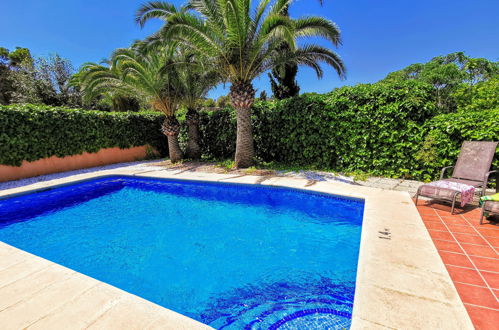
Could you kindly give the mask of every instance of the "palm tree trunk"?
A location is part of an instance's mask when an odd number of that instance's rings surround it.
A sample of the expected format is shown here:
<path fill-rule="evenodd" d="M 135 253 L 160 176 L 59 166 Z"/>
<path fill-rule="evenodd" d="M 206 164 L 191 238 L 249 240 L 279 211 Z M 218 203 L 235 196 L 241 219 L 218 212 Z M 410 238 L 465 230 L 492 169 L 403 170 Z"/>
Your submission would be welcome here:
<path fill-rule="evenodd" d="M 178 137 L 180 130 L 180 125 L 177 119 L 173 116 L 167 116 L 164 122 L 162 127 L 162 131 L 167 137 L 168 141 L 169 155 L 171 162 L 175 163 L 183 159 L 183 154 L 180 148 L 179 144 Z"/>
<path fill-rule="evenodd" d="M 199 113 L 194 109 L 189 108 L 186 115 L 186 120 L 188 127 L 188 142 L 186 152 L 186 157 L 193 159 L 199 159 L 201 156 L 201 149 L 199 143 L 200 140 L 199 135 Z"/>
<path fill-rule="evenodd" d="M 231 86 L 230 90 L 231 102 L 237 113 L 237 136 L 236 143 L 235 166 L 238 168 L 244 168 L 252 166 L 254 163 L 254 157 L 255 155 L 253 139 L 251 117 L 251 107 L 254 101 L 255 93 L 251 82 L 243 81 L 236 81 Z"/>

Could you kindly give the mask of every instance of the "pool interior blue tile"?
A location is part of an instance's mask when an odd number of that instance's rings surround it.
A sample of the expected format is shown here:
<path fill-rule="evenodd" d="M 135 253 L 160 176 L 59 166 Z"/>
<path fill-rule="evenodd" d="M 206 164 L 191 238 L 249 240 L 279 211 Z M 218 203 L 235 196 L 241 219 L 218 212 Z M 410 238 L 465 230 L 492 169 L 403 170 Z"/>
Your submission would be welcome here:
<path fill-rule="evenodd" d="M 101 178 L 0 200 L 0 240 L 110 284 L 220 329 L 285 329 L 348 328 L 351 317 L 364 204 L 362 200 L 279 187 L 116 176 Z"/>

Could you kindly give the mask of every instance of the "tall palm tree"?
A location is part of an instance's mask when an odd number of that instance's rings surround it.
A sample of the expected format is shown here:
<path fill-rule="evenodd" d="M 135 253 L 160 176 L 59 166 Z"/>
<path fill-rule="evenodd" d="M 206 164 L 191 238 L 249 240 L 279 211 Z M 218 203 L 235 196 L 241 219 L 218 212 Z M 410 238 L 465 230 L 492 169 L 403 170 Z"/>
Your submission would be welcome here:
<path fill-rule="evenodd" d="M 296 80 L 296 78 L 298 71 L 298 65 L 293 63 L 290 64 L 286 64 L 282 66 L 274 67 L 268 75 L 269 79 L 270 79 L 271 87 L 274 97 L 278 99 L 283 99 L 299 95 L 300 88 Z M 285 42 L 280 46 L 284 51 L 288 51 L 289 47 Z M 289 16 L 289 6 L 284 9 L 282 14 L 285 16 Z M 323 6 L 323 1 L 319 0 L 320 5 Z"/>
<path fill-rule="evenodd" d="M 254 164 L 254 150 L 251 119 L 251 107 L 254 101 L 255 93 L 252 82 L 256 77 L 275 66 L 293 63 L 310 66 L 315 70 L 318 77 L 322 77 L 321 61 L 333 67 L 341 77 L 345 71 L 343 63 L 339 56 L 329 49 L 313 44 L 298 46 L 296 39 L 306 37 L 323 37 L 337 46 L 340 42 L 340 32 L 335 24 L 323 17 L 309 17 L 298 19 L 292 19 L 283 15 L 283 11 L 293 0 L 261 0 L 253 13 L 251 0 L 190 0 L 184 10 L 175 10 L 168 15 L 167 22 L 153 38 L 154 41 L 159 37 L 165 40 L 175 40 L 191 51 L 207 58 L 222 80 L 231 83 L 230 92 L 231 102 L 237 113 L 237 132 L 235 162 L 236 167 L 247 167 Z M 290 49 L 287 53 L 280 50 L 283 40 L 289 45 Z"/>
<path fill-rule="evenodd" d="M 271 72 L 267 73 L 270 80 L 271 88 L 274 97 L 279 100 L 288 98 L 299 95 L 300 88 L 296 80 L 296 78 L 298 71 L 298 65 L 295 63 L 286 63 L 286 64 L 272 68 Z M 284 40 L 280 47 L 282 52 L 288 52 L 290 48 L 288 44 Z M 287 6 L 283 9 L 282 14 L 284 16 L 289 17 L 289 6 Z"/>
<path fill-rule="evenodd" d="M 199 105 L 199 100 L 205 97 L 210 89 L 211 89 L 219 82 L 219 78 L 216 72 L 211 68 L 200 60 L 200 58 L 188 53 L 182 53 L 182 49 L 178 49 L 179 54 L 171 61 L 165 65 L 165 70 L 172 74 L 176 75 L 178 79 L 180 93 L 179 98 L 179 103 L 187 109 L 186 118 L 186 122 L 188 129 L 188 136 L 186 152 L 186 157 L 192 159 L 200 159 L 201 153 L 199 127 L 199 113 L 197 109 Z"/>
<path fill-rule="evenodd" d="M 139 111 L 141 106 L 140 101 L 134 96 L 136 95 L 126 93 L 123 89 L 109 88 L 97 93 L 91 93 L 90 89 L 86 89 L 84 94 L 82 91 L 83 104 L 88 107 L 100 109 L 102 106 L 98 104 L 101 102 L 109 106 L 111 111 L 116 112 L 135 111 Z M 93 68 L 106 71 L 109 68 L 104 66 L 93 63 L 85 63 L 80 70 L 72 76 L 69 82 L 70 85 L 80 91 L 84 88 L 85 81 L 82 78 L 88 75 L 90 70 Z"/>
<path fill-rule="evenodd" d="M 207 63 L 203 63 L 203 57 L 184 51 L 180 47 L 178 48 L 179 56 L 165 66 L 165 70 L 172 74 L 177 74 L 181 83 L 183 92 L 180 96 L 180 103 L 187 109 L 186 120 L 188 128 L 188 138 L 186 152 L 186 158 L 199 159 L 201 156 L 199 125 L 198 100 L 206 96 L 209 90 L 213 88 L 219 81 L 219 77 Z M 182 7 L 178 10 L 172 5 L 165 2 L 157 1 L 153 1 L 144 4 L 137 10 L 135 20 L 142 28 L 151 19 L 162 19 L 166 25 L 169 16 L 180 11 L 185 12 L 186 7 Z M 153 52 L 155 48 L 162 46 L 163 40 L 158 36 L 149 37 L 149 45 L 148 49 Z"/>
<path fill-rule="evenodd" d="M 167 50 L 155 52 L 143 52 L 139 44 L 136 45 L 128 49 L 117 49 L 112 56 L 111 63 L 109 67 L 92 63 L 85 64 L 82 68 L 80 76 L 82 83 L 82 91 L 85 97 L 92 97 L 112 90 L 133 93 L 145 99 L 153 109 L 163 112 L 166 116 L 165 120 L 162 126 L 162 131 L 168 138 L 169 155 L 172 162 L 176 162 L 184 158 L 177 139 L 180 131 L 180 125 L 174 114 L 178 108 L 180 95 L 182 91 L 176 74 L 165 74 L 164 67 L 165 63 L 171 60 L 174 50 Z"/>

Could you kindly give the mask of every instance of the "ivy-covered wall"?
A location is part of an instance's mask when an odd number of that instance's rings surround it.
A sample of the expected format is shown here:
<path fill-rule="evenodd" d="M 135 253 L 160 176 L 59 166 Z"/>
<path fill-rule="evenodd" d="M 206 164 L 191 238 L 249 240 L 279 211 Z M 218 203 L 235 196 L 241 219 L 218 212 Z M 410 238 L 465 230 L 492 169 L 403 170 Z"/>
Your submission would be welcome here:
<path fill-rule="evenodd" d="M 439 114 L 435 104 L 433 87 L 419 81 L 409 81 L 401 84 L 378 83 L 344 87 L 327 94 L 305 94 L 288 100 L 257 102 L 253 108 L 253 121 L 255 145 L 258 158 L 263 161 L 272 161 L 295 165 L 315 166 L 320 169 L 328 169 L 340 172 L 367 172 L 375 175 L 429 180 L 437 177 L 441 167 L 454 164 L 462 142 L 466 140 L 499 140 L 499 108 L 480 111 L 466 111 L 450 114 Z M 0 164 L 18 165 L 24 160 L 30 161 L 54 155 L 63 156 L 95 151 L 109 147 L 128 147 L 149 144 L 166 155 L 166 138 L 160 131 L 163 115 L 156 113 L 115 113 L 34 106 L 16 106 L 0 107 Z M 235 151 L 236 121 L 234 110 L 228 108 L 218 111 L 201 113 L 200 120 L 201 142 L 204 156 L 221 159 L 232 158 Z M 187 140 L 185 125 L 180 140 Z M 494 167 L 499 166 L 497 159 Z"/>
<path fill-rule="evenodd" d="M 17 166 L 21 165 L 23 160 L 32 161 L 55 155 L 60 157 L 88 152 L 96 152 L 102 148 L 118 147 L 125 148 L 148 144 L 157 149 L 161 154 L 166 154 L 165 138 L 160 129 L 163 118 L 162 114 L 152 113 L 132 113 L 89 111 L 74 109 L 54 108 L 46 106 L 24 105 L 12 105 L 10 106 L 0 106 L 0 164 Z"/>
<path fill-rule="evenodd" d="M 253 108 L 253 122 L 256 153 L 259 160 L 280 162 L 292 165 L 304 165 L 344 172 L 366 172 L 375 175 L 429 180 L 437 177 L 441 167 L 454 164 L 463 140 L 499 140 L 499 109 L 482 111 L 470 111 L 451 114 L 439 114 L 434 101 L 434 91 L 431 86 L 417 81 L 410 81 L 403 84 L 386 84 L 360 85 L 337 89 L 328 94 L 306 94 L 290 99 L 272 102 L 257 102 Z M 235 113 L 231 108 L 218 111 L 201 113 L 202 150 L 205 155 L 216 158 L 229 158 L 235 153 L 236 124 Z M 496 159 L 495 166 L 499 165 Z"/>

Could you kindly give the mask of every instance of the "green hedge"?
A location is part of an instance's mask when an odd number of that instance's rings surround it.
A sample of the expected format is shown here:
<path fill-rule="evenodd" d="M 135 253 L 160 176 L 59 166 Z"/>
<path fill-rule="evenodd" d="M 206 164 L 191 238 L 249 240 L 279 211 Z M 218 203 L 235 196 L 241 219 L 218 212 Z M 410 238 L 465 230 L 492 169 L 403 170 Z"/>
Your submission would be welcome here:
<path fill-rule="evenodd" d="M 32 161 L 55 155 L 60 157 L 70 155 L 80 154 L 84 152 L 96 152 L 102 148 L 116 147 L 125 148 L 148 144 L 157 149 L 161 154 L 166 154 L 166 139 L 160 130 L 163 115 L 154 113 L 115 113 L 96 111 L 88 111 L 77 109 L 54 108 L 45 106 L 23 105 L 13 105 L 9 106 L 0 106 L 0 164 L 19 166 L 23 160 Z"/>
<path fill-rule="evenodd" d="M 432 86 L 419 82 L 411 81 L 404 84 L 366 84 L 337 89 L 328 94 L 306 94 L 286 100 L 270 102 L 257 102 L 253 108 L 253 121 L 256 152 L 259 159 L 265 161 L 272 161 L 348 172 L 359 171 L 388 176 L 409 176 L 419 168 L 413 161 L 419 130 L 424 121 L 435 115 L 437 110 L 433 99 L 434 95 Z M 236 125 L 234 111 L 229 108 L 224 110 L 201 114 L 202 147 L 204 154 L 216 158 L 225 158 L 231 156 L 235 149 L 235 129 Z"/>
<path fill-rule="evenodd" d="M 454 164 L 462 142 L 466 140 L 499 140 L 499 109 L 482 111 L 471 111 L 451 114 L 439 114 L 435 104 L 433 87 L 417 81 L 409 81 L 402 84 L 375 83 L 339 88 L 328 94 L 308 94 L 281 101 L 256 102 L 253 108 L 254 137 L 257 156 L 261 161 L 282 163 L 298 166 L 313 166 L 319 169 L 328 169 L 340 172 L 363 172 L 375 175 L 429 180 L 437 177 L 441 167 Z M 54 155 L 63 156 L 95 151 L 108 147 L 128 147 L 149 144 L 166 155 L 166 139 L 160 131 L 163 115 L 155 113 L 116 113 L 45 107 L 44 106 L 0 106 L 0 164 L 18 165 L 24 160 L 30 161 Z M 221 159 L 232 158 L 235 151 L 236 131 L 235 111 L 230 108 L 212 112 L 200 112 L 201 145 L 204 156 Z M 187 138 L 184 124 L 180 139 L 184 145 Z M 499 166 L 497 159 L 494 166 Z"/>
<path fill-rule="evenodd" d="M 408 82 L 402 85 L 374 84 L 340 88 L 328 94 L 306 94 L 290 99 L 272 102 L 257 102 L 253 109 L 254 134 L 257 157 L 263 161 L 274 161 L 292 165 L 313 166 L 317 168 L 345 172 L 365 172 L 375 175 L 429 180 L 437 177 L 440 167 L 453 164 L 464 140 L 499 140 L 499 110 L 450 114 L 437 114 L 432 86 L 417 82 Z M 227 158 L 232 156 L 235 150 L 235 135 L 236 123 L 234 111 L 228 108 L 223 110 L 201 114 L 202 149 L 205 155 L 215 158 Z"/>
<path fill-rule="evenodd" d="M 437 116 L 426 122 L 420 135 L 421 143 L 419 147 L 419 153 L 417 157 L 420 161 L 422 178 L 427 179 L 435 178 L 439 171 L 442 167 L 454 165 L 458 155 L 462 142 L 467 140 L 486 141 L 499 141 L 499 108 L 483 111 L 470 111 L 451 114 L 444 114 Z M 499 157 L 496 157 L 492 167 L 499 170 Z"/>

